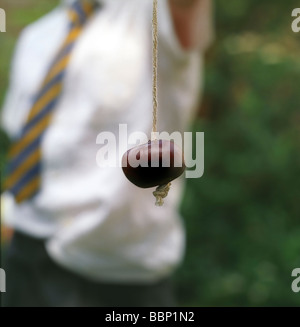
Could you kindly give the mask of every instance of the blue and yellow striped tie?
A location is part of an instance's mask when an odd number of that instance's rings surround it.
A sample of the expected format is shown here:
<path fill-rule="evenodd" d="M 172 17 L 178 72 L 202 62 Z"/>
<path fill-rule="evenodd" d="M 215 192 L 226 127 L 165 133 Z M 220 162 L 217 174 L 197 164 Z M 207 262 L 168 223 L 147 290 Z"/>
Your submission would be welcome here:
<path fill-rule="evenodd" d="M 75 1 L 73 5 L 69 8 L 70 25 L 69 32 L 63 44 L 51 65 L 40 89 L 34 99 L 33 104 L 19 138 L 14 142 L 8 155 L 7 178 L 5 182 L 5 189 L 14 195 L 16 202 L 21 202 L 31 198 L 37 193 L 40 188 L 41 182 L 42 157 L 41 148 L 41 140 L 49 124 L 63 88 L 63 81 L 65 74 L 67 65 L 70 59 L 72 49 L 76 40 L 80 34 L 85 23 L 96 7 L 94 3 L 87 1 Z"/>

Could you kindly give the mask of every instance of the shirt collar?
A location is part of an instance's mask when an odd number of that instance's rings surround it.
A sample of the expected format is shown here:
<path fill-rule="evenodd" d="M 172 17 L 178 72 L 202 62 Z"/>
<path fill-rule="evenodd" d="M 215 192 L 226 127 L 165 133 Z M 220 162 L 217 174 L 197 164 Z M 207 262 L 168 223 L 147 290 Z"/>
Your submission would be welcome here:
<path fill-rule="evenodd" d="M 63 5 L 69 6 L 76 1 L 78 0 L 63 0 L 61 1 Z M 109 1 L 112 1 L 110 0 L 90 0 L 88 1 L 92 1 L 96 3 L 101 4 L 105 3 Z"/>

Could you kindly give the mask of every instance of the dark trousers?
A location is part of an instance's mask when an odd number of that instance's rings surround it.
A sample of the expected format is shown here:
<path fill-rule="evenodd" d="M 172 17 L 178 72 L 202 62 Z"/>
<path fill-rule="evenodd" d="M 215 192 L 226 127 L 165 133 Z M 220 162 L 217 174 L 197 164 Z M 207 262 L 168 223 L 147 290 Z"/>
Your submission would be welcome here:
<path fill-rule="evenodd" d="M 6 293 L 2 293 L 2 305 L 8 307 L 96 307 L 116 307 L 120 306 L 127 307 L 134 306 L 138 307 L 155 306 L 175 306 L 170 280 L 163 280 L 159 282 L 151 284 L 119 284 L 99 283 L 88 280 L 61 267 L 54 262 L 48 255 L 45 249 L 44 241 L 32 238 L 16 231 L 5 255 L 4 266 L 6 273 Z"/>

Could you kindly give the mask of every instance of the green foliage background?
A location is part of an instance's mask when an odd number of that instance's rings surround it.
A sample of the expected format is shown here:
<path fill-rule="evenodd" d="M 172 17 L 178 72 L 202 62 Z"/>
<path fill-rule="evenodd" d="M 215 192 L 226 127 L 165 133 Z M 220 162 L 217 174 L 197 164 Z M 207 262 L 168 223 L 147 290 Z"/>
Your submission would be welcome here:
<path fill-rule="evenodd" d="M 200 116 L 194 126 L 194 131 L 205 131 L 205 173 L 201 179 L 188 181 L 181 209 L 187 230 L 187 252 L 185 260 L 175 277 L 180 305 L 209 306 L 300 306 L 300 295 L 291 291 L 291 271 L 300 265 L 300 141 L 300 94 L 298 85 L 300 69 L 300 35 L 291 31 L 292 9 L 300 6 L 293 0 L 277 2 L 269 0 L 234 0 L 228 1 L 216 0 L 215 4 L 216 40 L 207 57 L 204 101 Z M 7 33 L 0 34 L 0 103 L 3 99 L 7 83 L 9 64 L 16 39 L 21 28 L 46 12 L 55 5 L 58 1 L 16 0 L 2 0 L 1 5 L 7 12 Z M 1 131 L 0 152 L 0 163 L 2 169 L 9 141 Z"/>

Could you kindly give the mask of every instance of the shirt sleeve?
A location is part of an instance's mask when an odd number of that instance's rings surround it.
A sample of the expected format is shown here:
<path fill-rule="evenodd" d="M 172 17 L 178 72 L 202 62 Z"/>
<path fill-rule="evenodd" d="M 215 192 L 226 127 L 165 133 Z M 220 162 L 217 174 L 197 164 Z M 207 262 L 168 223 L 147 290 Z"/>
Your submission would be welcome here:
<path fill-rule="evenodd" d="M 199 52 L 204 52 L 210 46 L 214 39 L 213 17 L 212 13 L 213 9 L 212 2 L 211 0 L 203 1 L 203 10 L 200 12 L 197 27 L 196 25 L 197 33 L 197 37 L 198 41 L 194 49 L 189 50 L 185 50 L 181 45 L 177 37 L 174 27 L 169 6 L 168 0 L 159 0 L 158 3 L 158 13 L 159 35 L 160 42 L 172 53 L 174 57 L 181 58 L 186 58 L 190 53 Z"/>
<path fill-rule="evenodd" d="M 19 101 L 21 101 L 22 95 L 20 84 L 18 81 L 17 70 L 18 72 L 19 59 L 21 55 L 21 50 L 23 46 L 24 39 L 23 36 L 23 32 L 18 40 L 16 45 L 10 66 L 10 72 L 8 89 L 5 98 L 3 106 L 1 112 L 1 126 L 10 137 L 12 137 L 16 134 L 19 127 L 20 121 L 19 123 L 20 118 L 18 114 L 18 109 L 17 111 Z"/>

